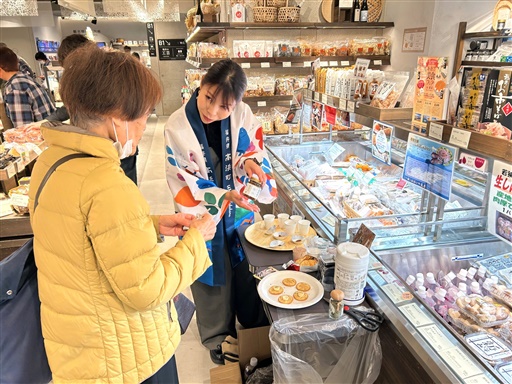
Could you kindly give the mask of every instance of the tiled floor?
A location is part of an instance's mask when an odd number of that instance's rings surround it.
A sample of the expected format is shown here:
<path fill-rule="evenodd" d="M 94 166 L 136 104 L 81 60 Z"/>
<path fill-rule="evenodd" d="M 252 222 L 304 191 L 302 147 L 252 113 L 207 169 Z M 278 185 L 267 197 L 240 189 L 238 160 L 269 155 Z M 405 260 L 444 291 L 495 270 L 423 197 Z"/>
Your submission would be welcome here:
<path fill-rule="evenodd" d="M 163 129 L 168 117 L 158 117 L 152 116 L 148 122 L 147 128 L 139 146 L 139 155 L 137 161 L 139 188 L 149 203 L 153 214 L 167 214 L 174 213 L 173 201 L 165 177 L 165 169 L 164 142 Z M 194 317 L 177 350 L 176 355 L 180 384 L 193 384 L 210 383 L 209 370 L 217 366 L 211 362 L 208 350 L 201 345 L 197 328 Z M 170 247 L 176 242 L 177 238 L 167 238 L 163 245 L 163 249 Z M 188 288 L 184 293 L 192 300 L 191 292 Z"/>

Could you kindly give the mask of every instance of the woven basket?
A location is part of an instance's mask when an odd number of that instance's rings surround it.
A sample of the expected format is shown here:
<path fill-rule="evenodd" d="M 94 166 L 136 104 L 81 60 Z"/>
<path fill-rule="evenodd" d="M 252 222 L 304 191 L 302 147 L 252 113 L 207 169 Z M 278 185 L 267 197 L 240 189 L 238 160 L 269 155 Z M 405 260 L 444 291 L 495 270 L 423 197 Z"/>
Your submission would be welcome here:
<path fill-rule="evenodd" d="M 377 22 L 380 18 L 382 11 L 384 3 L 384 0 L 368 0 L 368 22 Z"/>
<path fill-rule="evenodd" d="M 300 7 L 281 7 L 278 11 L 278 22 L 289 22 L 298 23 L 300 20 Z"/>
<path fill-rule="evenodd" d="M 276 8 L 285 7 L 287 4 L 287 0 L 267 0 L 267 6 L 272 7 L 278 7 Z"/>
<path fill-rule="evenodd" d="M 273 7 L 253 7 L 254 22 L 275 22 L 277 18 L 277 8 Z"/>

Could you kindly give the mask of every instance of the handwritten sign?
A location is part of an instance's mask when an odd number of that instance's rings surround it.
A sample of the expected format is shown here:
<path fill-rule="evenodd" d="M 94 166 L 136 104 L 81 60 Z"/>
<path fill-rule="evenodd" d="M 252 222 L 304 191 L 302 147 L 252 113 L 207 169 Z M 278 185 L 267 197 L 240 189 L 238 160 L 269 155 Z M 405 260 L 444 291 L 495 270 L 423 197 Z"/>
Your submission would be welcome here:
<path fill-rule="evenodd" d="M 456 145 L 463 148 L 468 148 L 471 136 L 471 131 L 459 129 L 457 128 L 452 128 L 452 130 L 449 141 L 450 144 Z"/>
<path fill-rule="evenodd" d="M 444 128 L 442 124 L 435 123 L 431 122 L 429 131 L 428 136 L 437 140 L 442 141 L 443 135 L 443 130 Z"/>

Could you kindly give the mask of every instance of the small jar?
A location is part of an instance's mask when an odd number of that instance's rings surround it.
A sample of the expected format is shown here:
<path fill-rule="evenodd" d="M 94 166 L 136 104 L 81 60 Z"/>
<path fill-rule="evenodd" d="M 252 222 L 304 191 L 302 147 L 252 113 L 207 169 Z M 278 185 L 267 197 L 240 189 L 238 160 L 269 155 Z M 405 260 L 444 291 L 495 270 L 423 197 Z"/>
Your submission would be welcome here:
<path fill-rule="evenodd" d="M 336 320 L 340 318 L 342 316 L 343 312 L 343 305 L 344 295 L 343 291 L 336 289 L 331 291 L 330 295 L 329 308 L 329 317 L 332 319 Z"/>
<path fill-rule="evenodd" d="M 262 189 L 262 185 L 259 179 L 256 175 L 253 175 L 247 183 L 245 188 L 243 192 L 243 195 L 250 199 L 255 200 L 257 199 L 260 194 Z"/>

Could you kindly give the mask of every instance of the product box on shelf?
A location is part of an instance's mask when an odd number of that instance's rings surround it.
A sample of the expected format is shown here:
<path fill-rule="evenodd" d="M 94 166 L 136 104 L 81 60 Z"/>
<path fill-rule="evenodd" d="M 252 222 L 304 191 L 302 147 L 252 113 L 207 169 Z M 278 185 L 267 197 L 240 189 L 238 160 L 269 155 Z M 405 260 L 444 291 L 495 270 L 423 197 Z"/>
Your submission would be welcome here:
<path fill-rule="evenodd" d="M 356 107 L 359 114 L 378 120 L 388 121 L 393 120 L 407 120 L 412 118 L 413 108 L 380 108 L 372 106 L 368 104 L 358 103 Z"/>

